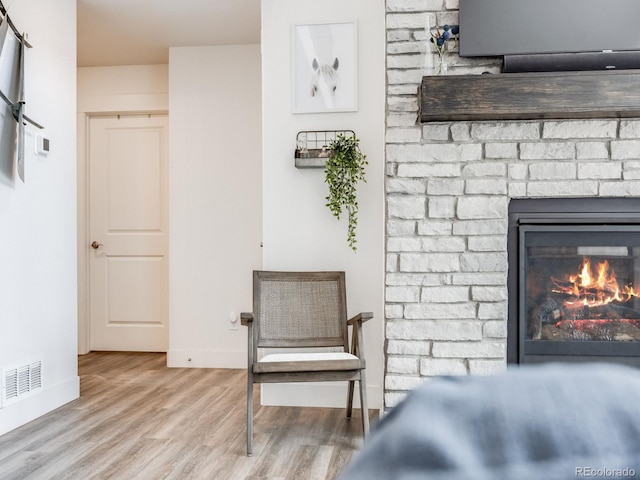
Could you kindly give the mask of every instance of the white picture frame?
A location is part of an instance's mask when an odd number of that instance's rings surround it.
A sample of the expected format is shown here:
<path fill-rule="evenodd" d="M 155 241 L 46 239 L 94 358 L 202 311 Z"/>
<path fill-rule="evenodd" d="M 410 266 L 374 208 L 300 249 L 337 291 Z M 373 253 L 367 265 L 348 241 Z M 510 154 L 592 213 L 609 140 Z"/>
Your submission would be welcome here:
<path fill-rule="evenodd" d="M 339 23 L 292 25 L 292 55 L 291 70 L 292 92 L 292 113 L 348 112 L 357 110 L 357 24 L 353 22 Z"/>

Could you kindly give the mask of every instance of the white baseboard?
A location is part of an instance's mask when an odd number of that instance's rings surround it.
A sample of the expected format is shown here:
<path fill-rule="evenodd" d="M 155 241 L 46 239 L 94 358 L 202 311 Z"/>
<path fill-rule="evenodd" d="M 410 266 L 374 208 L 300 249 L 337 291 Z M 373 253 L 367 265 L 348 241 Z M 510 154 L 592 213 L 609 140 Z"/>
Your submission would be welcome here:
<path fill-rule="evenodd" d="M 174 350 L 167 351 L 167 367 L 194 368 L 227 368 L 232 369 L 247 368 L 247 357 L 246 350 Z"/>
<path fill-rule="evenodd" d="M 74 376 L 65 381 L 52 386 L 46 387 L 34 394 L 30 395 L 19 401 L 7 405 L 0 409 L 0 435 L 7 433 L 57 408 L 78 398 L 80 393 L 80 384 L 78 376 Z"/>

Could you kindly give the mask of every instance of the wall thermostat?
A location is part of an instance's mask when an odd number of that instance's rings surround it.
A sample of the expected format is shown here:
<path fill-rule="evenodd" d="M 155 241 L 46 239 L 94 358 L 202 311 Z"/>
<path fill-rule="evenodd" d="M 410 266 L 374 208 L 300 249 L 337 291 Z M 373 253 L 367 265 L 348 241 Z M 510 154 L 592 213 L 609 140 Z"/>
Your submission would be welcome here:
<path fill-rule="evenodd" d="M 50 141 L 48 138 L 38 135 L 36 138 L 36 154 L 46 156 L 50 151 Z"/>

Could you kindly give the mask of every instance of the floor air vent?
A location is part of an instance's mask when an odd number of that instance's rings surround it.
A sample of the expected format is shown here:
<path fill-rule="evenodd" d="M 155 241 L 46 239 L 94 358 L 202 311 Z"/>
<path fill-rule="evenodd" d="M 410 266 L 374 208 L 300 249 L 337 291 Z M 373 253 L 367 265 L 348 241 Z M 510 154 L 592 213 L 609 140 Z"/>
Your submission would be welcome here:
<path fill-rule="evenodd" d="M 3 370 L 3 380 L 4 384 L 3 395 L 3 406 L 19 400 L 35 390 L 42 388 L 42 362 L 38 361 L 15 368 L 7 369 Z"/>

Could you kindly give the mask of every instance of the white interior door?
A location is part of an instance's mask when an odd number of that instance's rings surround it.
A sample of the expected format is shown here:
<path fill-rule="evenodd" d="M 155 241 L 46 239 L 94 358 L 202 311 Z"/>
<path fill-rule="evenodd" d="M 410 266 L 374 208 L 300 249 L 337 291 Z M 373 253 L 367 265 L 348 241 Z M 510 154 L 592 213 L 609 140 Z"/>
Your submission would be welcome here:
<path fill-rule="evenodd" d="M 143 351 L 167 351 L 168 345 L 168 121 L 167 115 L 140 116 L 98 117 L 90 119 L 89 138 L 89 228 L 91 245 L 89 245 L 90 346 L 90 350 Z"/>

